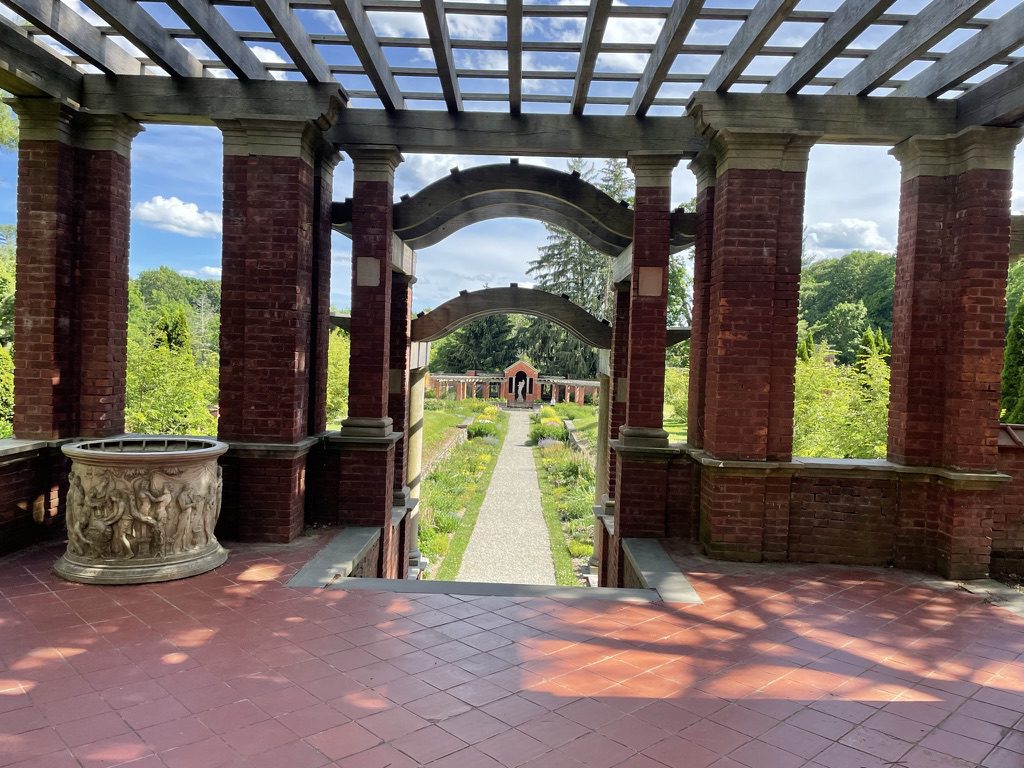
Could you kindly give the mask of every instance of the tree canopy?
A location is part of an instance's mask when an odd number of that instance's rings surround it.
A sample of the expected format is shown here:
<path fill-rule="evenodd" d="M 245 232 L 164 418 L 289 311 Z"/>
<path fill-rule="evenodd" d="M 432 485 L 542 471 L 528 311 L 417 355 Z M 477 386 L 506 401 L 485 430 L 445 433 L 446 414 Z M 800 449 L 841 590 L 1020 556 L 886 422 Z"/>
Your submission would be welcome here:
<path fill-rule="evenodd" d="M 809 327 L 827 329 L 827 316 L 841 304 L 863 304 L 865 325 L 880 328 L 886 336 L 891 338 L 893 296 L 895 285 L 895 254 L 872 251 L 853 251 L 839 258 L 818 260 L 804 266 L 801 273 L 800 290 L 800 315 Z M 838 341 L 830 338 L 822 339 L 835 347 Z M 845 317 L 854 310 L 842 310 Z"/>
<path fill-rule="evenodd" d="M 0 151 L 12 151 L 17 148 L 18 138 L 18 121 L 16 116 L 12 109 L 4 103 L 0 103 Z M 9 95 L 0 90 L 0 99 Z"/>

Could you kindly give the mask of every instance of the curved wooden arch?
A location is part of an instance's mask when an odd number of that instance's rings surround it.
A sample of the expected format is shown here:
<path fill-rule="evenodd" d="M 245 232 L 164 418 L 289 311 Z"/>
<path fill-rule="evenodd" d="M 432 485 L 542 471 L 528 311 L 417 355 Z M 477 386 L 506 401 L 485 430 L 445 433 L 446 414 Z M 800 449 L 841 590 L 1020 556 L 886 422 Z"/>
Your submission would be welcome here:
<path fill-rule="evenodd" d="M 610 349 L 612 338 L 611 327 L 565 297 L 534 289 L 522 288 L 514 285 L 506 288 L 487 288 L 472 292 L 463 292 L 432 310 L 413 319 L 411 331 L 411 342 L 427 342 L 436 340 L 479 318 L 497 314 L 524 314 L 544 318 L 563 327 L 584 343 L 599 349 Z M 690 338 L 690 328 L 668 328 L 666 344 L 670 346 Z"/>
<path fill-rule="evenodd" d="M 611 327 L 565 297 L 540 290 L 512 286 L 505 288 L 488 288 L 470 292 L 463 292 L 429 312 L 412 319 L 411 341 L 425 342 L 439 339 L 473 320 L 496 314 L 525 314 L 544 318 L 561 326 L 584 343 L 600 349 L 609 349 L 611 345 Z"/>

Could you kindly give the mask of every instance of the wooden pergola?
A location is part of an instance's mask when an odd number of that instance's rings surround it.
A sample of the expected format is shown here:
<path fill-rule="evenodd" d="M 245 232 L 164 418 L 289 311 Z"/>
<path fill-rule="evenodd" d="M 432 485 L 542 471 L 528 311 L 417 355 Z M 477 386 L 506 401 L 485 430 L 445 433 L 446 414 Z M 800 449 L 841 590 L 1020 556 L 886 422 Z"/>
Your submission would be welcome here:
<path fill-rule="evenodd" d="M 563 317 L 566 307 L 513 288 L 467 294 L 415 321 L 411 311 L 417 248 L 493 215 L 534 217 L 584 233 L 609 258 L 615 298 L 611 322 L 587 334 L 609 350 L 601 398 L 604 445 L 598 467 L 597 533 L 602 585 L 633 584 L 622 542 L 635 538 L 690 537 L 712 556 L 730 559 L 892 564 L 971 579 L 1024 559 L 1018 446 L 1005 444 L 998 424 L 1008 262 L 1024 250 L 1020 217 L 1011 217 L 1012 170 L 1024 112 L 1024 3 L 1001 0 L 922 0 L 916 13 L 890 13 L 894 0 L 846 0 L 831 11 L 797 9 L 797 0 L 735 0 L 735 7 L 690 0 L 654 4 L 319 0 L 66 0 L 0 0 L 13 17 L 0 17 L 0 82 L 21 117 L 14 440 L 3 444 L 5 481 L 0 484 L 0 547 L 16 547 L 39 536 L 34 522 L 60 525 L 68 481 L 60 441 L 123 434 L 132 139 L 144 123 L 215 125 L 224 136 L 219 438 L 231 446 L 223 459 L 226 538 L 289 542 L 312 520 L 381 530 L 371 572 L 402 577 L 415 547 L 427 340 L 492 309 Z M 793 457 L 794 388 L 807 166 L 818 142 L 890 146 L 901 171 L 887 458 L 876 462 Z M 626 158 L 637 182 L 633 204 L 606 199 L 572 175 L 511 163 L 458 172 L 396 203 L 393 178 L 405 152 L 482 155 Z M 692 242 L 694 258 L 687 443 L 670 443 L 663 419 L 669 253 Z M 332 227 L 353 238 L 349 416 L 338 431 L 327 430 L 326 406 Z M 672 173 L 685 160 L 696 179 L 696 212 L 672 211 Z M 332 205 L 339 150 L 353 163 L 352 197 Z"/>

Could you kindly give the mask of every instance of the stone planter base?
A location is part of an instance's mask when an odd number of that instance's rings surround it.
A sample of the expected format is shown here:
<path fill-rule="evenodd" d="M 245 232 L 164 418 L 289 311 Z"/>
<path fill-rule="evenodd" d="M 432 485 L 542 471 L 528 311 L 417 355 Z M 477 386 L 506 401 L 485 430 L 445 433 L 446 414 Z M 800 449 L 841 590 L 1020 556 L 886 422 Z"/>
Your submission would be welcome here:
<path fill-rule="evenodd" d="M 220 566 L 227 560 L 228 551 L 215 541 L 202 550 L 161 558 L 151 557 L 122 561 L 115 564 L 103 563 L 65 553 L 52 568 L 58 576 L 73 582 L 100 584 L 135 584 L 152 583 L 179 579 L 201 574 Z"/>
<path fill-rule="evenodd" d="M 68 549 L 54 566 L 54 573 L 70 581 L 100 584 L 133 584 L 166 581 L 202 574 L 224 563 L 228 554 L 213 536 L 221 506 L 222 476 L 217 460 L 227 449 L 227 445 L 210 439 L 151 436 L 135 436 L 91 441 L 61 447 L 72 461 L 67 504 Z"/>

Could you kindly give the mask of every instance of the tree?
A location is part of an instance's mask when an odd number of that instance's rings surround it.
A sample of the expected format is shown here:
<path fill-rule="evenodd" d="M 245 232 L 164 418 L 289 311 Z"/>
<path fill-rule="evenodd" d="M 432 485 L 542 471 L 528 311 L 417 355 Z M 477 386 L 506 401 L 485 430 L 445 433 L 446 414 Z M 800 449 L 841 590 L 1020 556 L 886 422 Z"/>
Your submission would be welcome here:
<path fill-rule="evenodd" d="M 1010 265 L 1009 269 L 1007 285 L 1007 298 L 1006 319 L 1007 327 L 1009 327 L 1017 309 L 1021 304 L 1024 297 L 1024 258 L 1019 258 L 1016 262 Z"/>
<path fill-rule="evenodd" d="M 0 345 L 0 438 L 12 436 L 12 428 L 14 404 L 14 365 L 10 352 Z"/>
<path fill-rule="evenodd" d="M 16 227 L 12 225 L 0 225 L 0 345 L 9 347 L 13 343 L 14 329 L 14 297 L 16 282 Z"/>
<path fill-rule="evenodd" d="M 466 324 L 435 344 L 435 348 L 430 365 L 431 370 L 437 372 L 460 373 L 469 370 L 502 371 L 517 359 L 517 346 L 513 334 L 513 323 L 508 315 L 491 315 Z"/>
<path fill-rule="evenodd" d="M 349 375 L 350 337 L 348 333 L 340 329 L 332 329 L 328 341 L 327 382 L 327 417 L 329 422 L 341 420 L 347 415 Z"/>
<path fill-rule="evenodd" d="M 1024 423 L 1024 303 L 1018 305 L 1011 322 L 1007 337 L 1004 353 L 1004 363 L 1001 380 L 1001 396 L 1004 421 L 1008 423 Z"/>
<path fill-rule="evenodd" d="M 838 362 L 848 365 L 856 361 L 862 336 L 867 327 L 867 309 L 860 300 L 853 302 L 840 302 L 825 314 L 812 328 L 814 335 L 835 350 Z"/>
<path fill-rule="evenodd" d="M 129 431 L 156 434 L 190 434 L 211 435 L 216 433 L 217 423 L 211 412 L 217 401 L 218 391 L 218 371 L 214 366 L 198 366 L 191 349 L 159 345 L 129 343 L 126 389 L 126 426 Z"/>
<path fill-rule="evenodd" d="M 17 117 L 11 108 L 7 104 L 0 103 L 0 151 L 12 151 L 16 149 L 18 144 L 18 134 L 19 134 Z M 0 91 L 0 99 L 7 96 L 7 93 Z"/>
<path fill-rule="evenodd" d="M 893 296 L 895 285 L 895 255 L 871 251 L 853 251 L 837 259 L 825 259 L 805 265 L 802 270 L 800 289 L 800 314 L 810 327 L 822 326 L 826 315 L 841 303 L 862 304 L 866 311 L 866 324 L 881 328 L 886 337 L 891 337 Z"/>
<path fill-rule="evenodd" d="M 159 311 L 159 316 L 154 326 L 154 347 L 166 346 L 173 350 L 181 350 L 186 349 L 191 352 L 191 333 L 184 306 L 177 304 L 164 304 Z"/>

